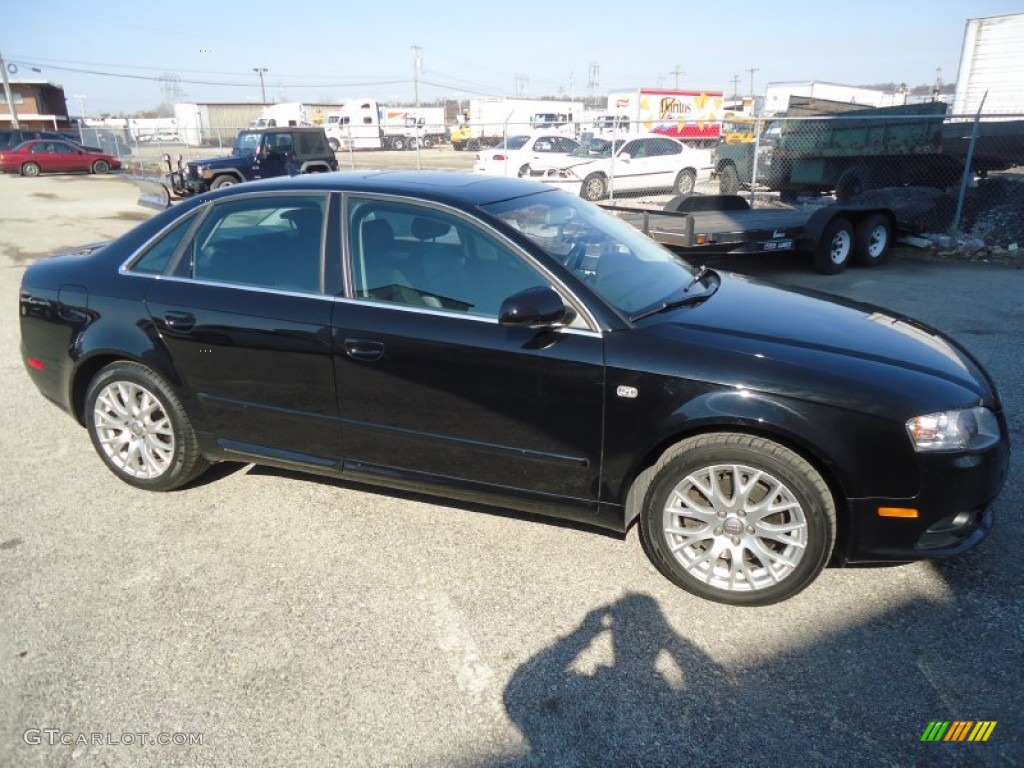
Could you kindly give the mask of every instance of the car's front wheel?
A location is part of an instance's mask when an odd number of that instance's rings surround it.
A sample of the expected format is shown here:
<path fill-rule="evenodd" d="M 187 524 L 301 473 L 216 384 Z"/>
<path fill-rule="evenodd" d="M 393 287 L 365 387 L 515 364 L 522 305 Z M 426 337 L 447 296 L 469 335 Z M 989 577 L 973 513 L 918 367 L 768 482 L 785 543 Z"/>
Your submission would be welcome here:
<path fill-rule="evenodd" d="M 233 177 L 228 175 L 223 175 L 216 178 L 210 185 L 211 190 L 215 190 L 236 184 L 237 180 Z"/>
<path fill-rule="evenodd" d="M 738 433 L 717 433 L 691 437 L 679 443 L 660 459 L 651 478 L 640 519 L 640 538 L 651 561 L 666 577 L 684 589 L 703 598 L 734 605 L 763 606 L 790 598 L 808 586 L 825 566 L 835 541 L 836 516 L 833 498 L 822 476 L 802 457 L 782 445 L 766 439 Z"/>
<path fill-rule="evenodd" d="M 85 400 L 85 422 L 95 449 L 111 471 L 122 480 L 139 488 L 162 491 L 171 490 L 190 482 L 210 466 L 200 453 L 197 440 L 188 416 L 168 382 L 149 368 L 135 362 L 116 362 L 101 370 L 89 385 Z"/>

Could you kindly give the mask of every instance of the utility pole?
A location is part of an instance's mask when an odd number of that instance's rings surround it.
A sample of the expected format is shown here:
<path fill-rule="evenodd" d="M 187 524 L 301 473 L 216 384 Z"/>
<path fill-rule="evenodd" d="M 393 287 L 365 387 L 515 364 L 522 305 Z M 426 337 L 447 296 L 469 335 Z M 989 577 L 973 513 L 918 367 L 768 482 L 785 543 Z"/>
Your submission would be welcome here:
<path fill-rule="evenodd" d="M 265 67 L 254 67 L 253 71 L 257 73 L 259 77 L 261 90 L 261 100 L 264 105 L 266 105 L 266 100 L 264 76 L 269 70 Z"/>
<path fill-rule="evenodd" d="M 414 74 L 414 100 L 416 108 L 420 106 L 419 93 L 419 83 L 422 60 L 421 52 L 422 48 L 416 44 L 410 47 L 413 52 Z"/>
<path fill-rule="evenodd" d="M 514 92 L 516 98 L 520 98 L 522 92 L 528 83 L 528 77 L 523 74 L 516 74 L 514 80 L 515 88 Z"/>
<path fill-rule="evenodd" d="M 734 92 L 733 101 L 736 102 L 738 101 L 738 87 L 739 75 L 733 75 L 732 79 L 734 87 Z"/>
<path fill-rule="evenodd" d="M 674 75 L 675 81 L 674 89 L 678 91 L 679 85 L 679 79 L 680 75 L 685 75 L 685 72 L 681 69 L 679 65 L 677 64 L 674 69 L 669 71 L 669 75 L 670 74 Z"/>
<path fill-rule="evenodd" d="M 17 116 L 17 112 L 8 77 L 8 71 L 3 59 L 2 55 L 0 55 L 0 71 L 2 71 L 3 86 L 11 120 L 12 128 L 16 130 L 20 129 L 20 125 Z"/>
<path fill-rule="evenodd" d="M 746 70 L 750 75 L 750 95 L 753 99 L 755 97 L 754 88 L 754 74 L 760 69 L 756 68 L 751 68 Z"/>

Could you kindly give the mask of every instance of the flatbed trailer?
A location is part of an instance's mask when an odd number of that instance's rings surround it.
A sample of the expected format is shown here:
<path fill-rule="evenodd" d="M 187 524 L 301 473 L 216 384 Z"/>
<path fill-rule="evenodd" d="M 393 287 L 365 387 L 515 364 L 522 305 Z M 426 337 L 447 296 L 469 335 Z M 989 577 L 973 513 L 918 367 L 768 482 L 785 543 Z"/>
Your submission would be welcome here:
<path fill-rule="evenodd" d="M 791 209 L 752 209 L 744 198 L 734 195 L 710 195 L 675 198 L 662 211 L 614 205 L 602 205 L 656 241 L 676 251 L 690 255 L 746 254 L 789 251 L 804 251 L 813 254 L 815 269 L 826 274 L 837 274 L 853 263 L 864 266 L 877 266 L 888 258 L 892 241 L 900 223 L 893 211 L 883 206 L 834 204 L 809 210 Z"/>

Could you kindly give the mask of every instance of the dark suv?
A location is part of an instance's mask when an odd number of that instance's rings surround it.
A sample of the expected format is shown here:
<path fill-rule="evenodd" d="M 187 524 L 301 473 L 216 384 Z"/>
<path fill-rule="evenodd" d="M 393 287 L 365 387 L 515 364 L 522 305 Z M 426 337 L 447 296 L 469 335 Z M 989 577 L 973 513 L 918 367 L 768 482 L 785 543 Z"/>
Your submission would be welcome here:
<path fill-rule="evenodd" d="M 176 171 L 169 169 L 171 184 L 176 195 L 187 196 L 251 180 L 308 173 L 338 171 L 337 161 L 322 128 L 281 127 L 243 130 L 237 136 L 230 155 L 191 161 Z"/>

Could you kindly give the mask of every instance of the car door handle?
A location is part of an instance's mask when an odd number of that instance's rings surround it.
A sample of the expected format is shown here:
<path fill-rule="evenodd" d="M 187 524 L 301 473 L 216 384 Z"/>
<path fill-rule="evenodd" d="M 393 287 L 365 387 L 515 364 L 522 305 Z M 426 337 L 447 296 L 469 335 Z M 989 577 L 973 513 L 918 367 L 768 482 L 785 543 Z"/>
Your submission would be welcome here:
<path fill-rule="evenodd" d="M 184 312 L 167 312 L 163 318 L 168 329 L 181 332 L 187 332 L 193 329 L 196 321 L 194 315 Z"/>
<path fill-rule="evenodd" d="M 384 348 L 384 342 L 351 338 L 345 338 L 344 345 L 346 354 L 351 358 L 362 361 L 374 361 L 378 360 L 383 356 Z"/>

